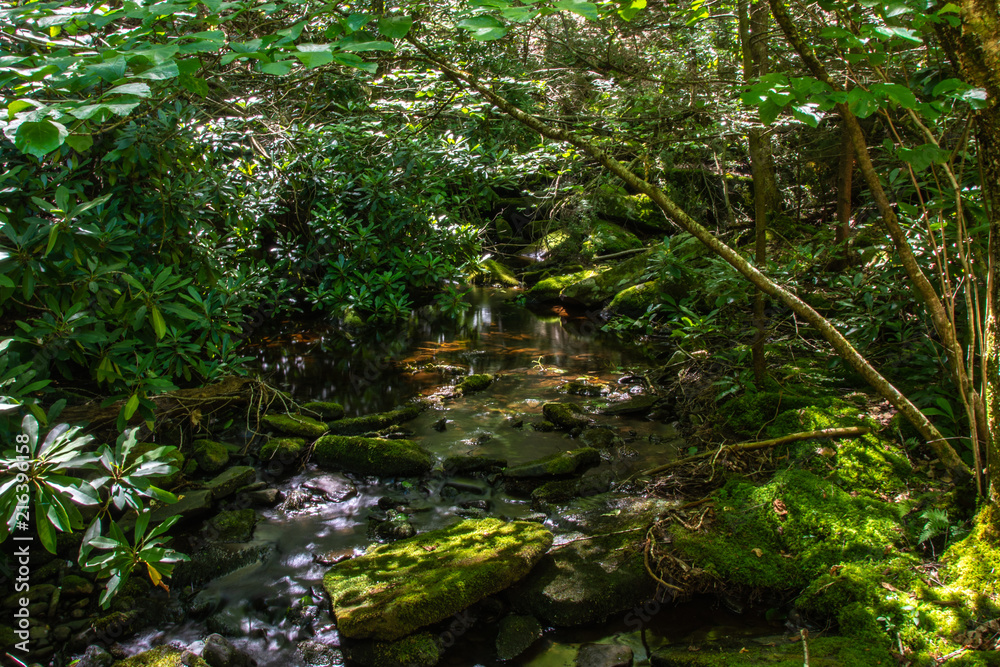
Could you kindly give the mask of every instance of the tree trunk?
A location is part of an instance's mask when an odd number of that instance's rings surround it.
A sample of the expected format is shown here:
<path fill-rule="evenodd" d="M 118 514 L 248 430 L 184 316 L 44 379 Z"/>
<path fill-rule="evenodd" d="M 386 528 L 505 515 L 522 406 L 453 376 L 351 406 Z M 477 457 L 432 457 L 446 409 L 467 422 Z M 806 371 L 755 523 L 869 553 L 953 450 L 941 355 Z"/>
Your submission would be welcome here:
<path fill-rule="evenodd" d="M 837 225 L 835 229 L 835 242 L 841 250 L 842 254 L 831 263 L 830 269 L 834 271 L 844 271 L 850 264 L 850 253 L 848 244 L 850 235 L 850 223 L 852 211 L 852 182 L 855 162 L 853 144 L 847 128 L 843 126 L 841 134 L 841 142 L 838 169 L 837 194 Z"/>

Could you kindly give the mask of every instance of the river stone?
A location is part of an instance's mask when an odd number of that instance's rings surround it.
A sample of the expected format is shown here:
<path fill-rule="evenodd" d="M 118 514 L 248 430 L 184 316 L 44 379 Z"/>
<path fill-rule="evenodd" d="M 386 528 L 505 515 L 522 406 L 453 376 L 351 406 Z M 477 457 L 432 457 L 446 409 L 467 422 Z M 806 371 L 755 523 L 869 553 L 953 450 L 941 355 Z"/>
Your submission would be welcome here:
<path fill-rule="evenodd" d="M 271 438 L 261 446 L 257 457 L 262 461 L 275 460 L 280 463 L 293 462 L 305 453 L 305 439 L 301 438 L 292 438 L 284 437 L 280 438 Z"/>
<path fill-rule="evenodd" d="M 597 449 L 588 447 L 558 453 L 527 463 L 507 468 L 504 472 L 505 477 L 516 479 L 521 478 L 533 478 L 552 477 L 580 473 L 600 463 L 600 455 Z"/>
<path fill-rule="evenodd" d="M 215 473 L 222 469 L 229 461 L 229 452 L 227 447 L 222 443 L 205 439 L 201 439 L 193 441 L 192 446 L 193 458 L 197 463 L 200 470 L 209 473 Z"/>
<path fill-rule="evenodd" d="M 611 644 L 587 644 L 580 647 L 576 661 L 576 667 L 632 667 L 634 658 L 633 650 L 627 646 Z"/>
<path fill-rule="evenodd" d="M 226 498 L 233 494 L 239 489 L 246 486 L 254 481 L 256 477 L 256 472 L 254 468 L 250 466 L 235 466 L 228 469 L 211 480 L 207 485 L 209 491 L 213 500 L 218 500 Z"/>
<path fill-rule="evenodd" d="M 213 498 L 213 492 L 209 489 L 202 489 L 181 494 L 177 503 L 163 505 L 153 510 L 150 519 L 150 525 L 156 526 L 172 516 L 181 515 L 186 519 L 192 519 L 207 515 L 211 510 Z M 123 531 L 129 529 L 135 525 L 134 518 L 122 522 Z"/>
<path fill-rule="evenodd" d="M 650 666 L 655 667 L 715 667 L 719 665 L 730 667 L 751 667 L 761 665 L 803 665 L 803 646 L 801 641 L 779 636 L 769 638 L 768 643 L 761 645 L 744 637 L 739 640 L 720 647 L 718 642 L 696 648 L 701 650 L 694 650 L 690 647 L 669 647 L 658 649 L 650 656 Z M 829 667 L 883 665 L 898 664 L 885 647 L 869 642 L 862 642 L 853 637 L 841 637 L 809 636 L 808 641 L 809 667 Z"/>
<path fill-rule="evenodd" d="M 623 415 L 644 414 L 649 412 L 656 404 L 660 402 L 660 397 L 651 395 L 640 395 L 618 403 L 614 403 L 607 406 L 599 411 L 605 415 Z"/>
<path fill-rule="evenodd" d="M 571 403 L 547 403 L 543 405 L 543 414 L 546 420 L 551 422 L 561 429 L 570 430 L 577 428 L 582 428 L 588 425 L 589 421 L 584 417 L 578 416 L 584 411 L 578 406 Z"/>
<path fill-rule="evenodd" d="M 419 476 L 430 471 L 432 464 L 431 455 L 416 443 L 405 439 L 389 440 L 351 436 L 328 435 L 322 437 L 314 444 L 312 460 L 322 467 L 339 469 L 364 475 L 395 476 Z"/>
<path fill-rule="evenodd" d="M 202 532 L 211 540 L 226 543 L 237 543 L 246 542 L 251 539 L 258 517 L 253 509 L 247 508 L 246 509 L 225 511 L 221 512 L 206 523 Z"/>
<path fill-rule="evenodd" d="M 327 427 L 325 423 L 308 416 L 284 414 L 278 415 L 268 414 L 263 417 L 263 421 L 276 430 L 287 435 L 304 437 L 310 439 L 317 438 L 327 431 Z"/>
<path fill-rule="evenodd" d="M 459 390 L 464 394 L 480 391 L 485 389 L 492 384 L 494 380 L 494 376 L 489 374 L 474 374 L 464 378 L 455 388 Z"/>
<path fill-rule="evenodd" d="M 443 467 L 446 473 L 457 474 L 469 474 L 481 472 L 489 472 L 496 468 L 503 468 L 507 466 L 507 460 L 483 456 L 471 455 L 469 456 L 451 456 L 446 458 L 443 463 Z"/>
<path fill-rule="evenodd" d="M 612 300 L 618 292 L 622 290 L 623 286 L 633 285 L 640 279 L 646 268 L 646 263 L 652 252 L 647 251 L 635 255 L 619 263 L 612 268 L 567 286 L 562 290 L 561 295 L 564 299 L 576 302 L 585 306 L 594 307 Z"/>
<path fill-rule="evenodd" d="M 527 650 L 543 633 L 541 625 L 535 617 L 510 614 L 500 621 L 496 643 L 497 657 L 503 661 L 511 660 Z"/>
<path fill-rule="evenodd" d="M 331 502 L 338 503 L 357 496 L 357 489 L 351 481 L 342 475 L 336 474 L 324 474 L 308 480 L 303 484 L 304 487 L 313 491 L 322 496 L 327 500 Z"/>
<path fill-rule="evenodd" d="M 67 575 L 61 579 L 60 585 L 61 594 L 65 596 L 83 596 L 90 595 L 94 589 L 93 583 L 82 577 L 77 575 Z"/>
<path fill-rule="evenodd" d="M 543 558 L 525 579 L 507 593 L 516 612 L 533 615 L 545 624 L 571 626 L 603 621 L 610 615 L 633 608 L 655 594 L 655 581 L 646 574 L 643 557 L 646 528 L 671 506 L 667 501 L 626 497 L 616 494 L 602 494 L 556 507 L 549 515 L 561 532 L 582 534 L 588 538 L 569 541 Z"/>
<path fill-rule="evenodd" d="M 298 643 L 295 654 L 300 663 L 306 667 L 331 667 L 343 665 L 344 659 L 342 652 L 337 648 L 318 642 L 310 640 L 306 640 Z"/>
<path fill-rule="evenodd" d="M 162 645 L 140 653 L 128 658 L 114 662 L 113 667 L 211 667 L 203 659 L 187 651 L 168 645 Z"/>
<path fill-rule="evenodd" d="M 226 639 L 218 634 L 212 634 L 205 638 L 204 647 L 201 654 L 202 659 L 212 667 L 253 667 L 257 662 L 246 653 L 238 649 Z"/>
<path fill-rule="evenodd" d="M 326 420 L 338 420 L 344 417 L 345 411 L 342 405 L 336 402 L 316 401 L 304 403 L 301 407 L 305 410 L 314 412 Z"/>
<path fill-rule="evenodd" d="M 438 664 L 441 656 L 441 647 L 435 636 L 424 631 L 395 641 L 366 641 L 356 642 L 345 647 L 348 659 L 353 663 L 365 667 L 433 667 Z"/>
<path fill-rule="evenodd" d="M 329 596 L 339 631 L 345 637 L 390 641 L 407 635 L 419 628 L 442 620 L 486 597 L 505 589 L 525 576 L 552 544 L 553 536 L 546 528 L 534 523 L 519 521 L 505 523 L 496 519 L 471 519 L 408 539 L 374 548 L 364 555 L 335 565 L 324 577 L 324 587 Z"/>
<path fill-rule="evenodd" d="M 605 428 L 592 428 L 584 431 L 580 437 L 580 441 L 589 447 L 608 450 L 624 444 L 622 440 L 615 432 Z"/>
<path fill-rule="evenodd" d="M 109 667 L 115 662 L 115 658 L 104 648 L 96 644 L 92 644 L 86 648 L 85 653 L 77 660 L 73 663 L 75 667 Z"/>
<path fill-rule="evenodd" d="M 342 419 L 332 421 L 327 425 L 330 433 L 340 435 L 360 435 L 403 423 L 414 418 L 422 411 L 423 406 L 411 405 L 387 412 Z"/>

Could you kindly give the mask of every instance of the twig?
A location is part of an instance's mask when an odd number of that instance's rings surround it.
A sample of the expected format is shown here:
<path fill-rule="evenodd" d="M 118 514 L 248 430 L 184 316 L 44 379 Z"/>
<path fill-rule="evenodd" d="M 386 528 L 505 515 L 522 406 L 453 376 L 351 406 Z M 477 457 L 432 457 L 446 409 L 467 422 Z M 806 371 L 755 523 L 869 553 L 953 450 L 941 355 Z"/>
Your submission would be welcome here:
<path fill-rule="evenodd" d="M 687 464 L 700 459 L 711 457 L 717 458 L 724 451 L 748 451 L 767 448 L 790 442 L 809 439 L 824 438 L 850 437 L 864 435 L 871 431 L 866 427 L 846 427 L 796 433 L 772 439 L 760 441 L 739 443 L 723 447 L 716 451 L 703 452 L 692 456 L 670 462 L 666 464 L 641 472 L 640 475 L 649 476 L 661 473 L 669 469 Z"/>
<path fill-rule="evenodd" d="M 653 527 L 651 526 L 647 533 L 646 543 L 644 549 L 644 565 L 648 574 L 661 585 L 679 592 L 684 592 L 684 589 L 678 586 L 667 583 L 653 572 L 650 566 L 649 560 L 649 556 L 655 542 L 655 539 L 652 535 Z"/>
<path fill-rule="evenodd" d="M 803 628 L 799 630 L 802 643 L 804 656 L 804 667 L 809 667 L 809 655 L 807 639 L 808 637 L 808 631 Z"/>
<path fill-rule="evenodd" d="M 607 259 L 611 259 L 628 255 L 643 252 L 649 249 L 645 247 L 642 247 L 618 252 L 606 255 L 594 257 L 594 261 L 602 261 Z"/>

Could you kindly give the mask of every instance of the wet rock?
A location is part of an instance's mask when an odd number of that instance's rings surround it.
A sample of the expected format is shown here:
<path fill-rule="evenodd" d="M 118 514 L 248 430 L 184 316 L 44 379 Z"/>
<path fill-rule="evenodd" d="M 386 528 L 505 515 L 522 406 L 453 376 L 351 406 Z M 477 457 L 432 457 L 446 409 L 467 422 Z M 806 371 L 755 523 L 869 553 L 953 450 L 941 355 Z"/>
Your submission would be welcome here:
<path fill-rule="evenodd" d="M 282 501 L 283 497 L 281 493 L 278 489 L 270 488 L 253 491 L 242 495 L 250 505 L 258 507 L 273 507 Z"/>
<path fill-rule="evenodd" d="M 256 477 L 256 472 L 253 467 L 247 466 L 234 466 L 221 473 L 208 483 L 207 486 L 213 500 L 220 500 L 229 497 L 239 489 L 253 482 Z"/>
<path fill-rule="evenodd" d="M 109 667 L 115 662 L 115 658 L 106 650 L 102 647 L 95 644 L 87 647 L 83 655 L 74 663 L 74 667 Z"/>
<path fill-rule="evenodd" d="M 506 459 L 501 459 L 483 456 L 454 456 L 444 459 L 443 466 L 446 473 L 453 474 L 469 474 L 493 471 L 494 469 L 506 467 L 507 463 Z"/>
<path fill-rule="evenodd" d="M 524 423 L 524 419 L 520 417 L 508 417 L 504 423 L 511 428 L 518 429 L 523 428 Z"/>
<path fill-rule="evenodd" d="M 453 489 L 458 493 L 464 493 L 478 495 L 485 495 L 489 490 L 488 484 L 480 480 L 468 478 L 456 478 L 448 481 L 443 485 L 443 489 Z"/>
<path fill-rule="evenodd" d="M 583 396 L 599 396 L 609 393 L 610 389 L 606 383 L 583 381 L 569 381 L 561 387 L 567 394 Z"/>
<path fill-rule="evenodd" d="M 584 431 L 580 437 L 580 441 L 589 447 L 605 450 L 613 449 L 623 444 L 622 440 L 615 432 L 605 428 L 592 428 Z"/>
<path fill-rule="evenodd" d="M 344 664 L 344 657 L 342 651 L 338 648 L 326 645 L 315 641 L 307 640 L 298 643 L 295 654 L 300 663 L 307 667 L 330 667 L 339 666 Z"/>
<path fill-rule="evenodd" d="M 455 388 L 465 394 L 484 390 L 494 382 L 495 376 L 488 374 L 473 374 L 463 379 Z"/>
<path fill-rule="evenodd" d="M 301 510 L 305 508 L 312 502 L 314 497 L 311 493 L 304 489 L 294 489 L 289 493 L 281 504 L 279 509 L 288 512 Z"/>
<path fill-rule="evenodd" d="M 387 511 L 385 520 L 369 516 L 369 528 L 368 533 L 371 538 L 381 541 L 391 541 L 411 537 L 415 534 L 415 530 L 410 522 L 407 514 L 391 509 Z"/>
<path fill-rule="evenodd" d="M 173 516 L 181 515 L 186 520 L 200 518 L 210 513 L 212 505 L 213 495 L 212 491 L 207 489 L 182 493 L 177 503 L 160 506 L 153 510 L 150 519 L 150 525 L 157 525 Z M 124 521 L 120 524 L 123 530 L 127 533 L 130 528 L 134 526 L 134 519 Z"/>
<path fill-rule="evenodd" d="M 481 599 L 505 589 L 526 575 L 552 544 L 552 534 L 541 525 L 520 521 L 505 523 L 496 519 L 464 520 L 448 528 L 428 532 L 407 540 L 374 548 L 364 555 L 333 566 L 323 579 L 340 632 L 345 637 L 390 640 L 401 638 L 419 628 L 447 618 Z"/>
<path fill-rule="evenodd" d="M 576 667 L 632 667 L 634 658 L 632 649 L 627 646 L 608 644 L 587 644 L 580 647 L 576 660 Z"/>
<path fill-rule="evenodd" d="M 348 479 L 342 475 L 336 474 L 324 474 L 308 480 L 303 484 L 304 487 L 313 491 L 327 500 L 331 502 L 338 503 L 357 496 L 357 490 L 354 484 Z"/>
<path fill-rule="evenodd" d="M 661 401 L 660 397 L 651 395 L 639 395 L 621 402 L 612 404 L 605 407 L 600 412 L 605 415 L 633 415 L 646 414 L 656 406 Z"/>
<path fill-rule="evenodd" d="M 633 498 L 616 494 L 603 494 L 554 508 L 550 515 L 551 519 L 561 531 L 582 533 L 590 539 L 569 542 L 544 557 L 526 578 L 509 592 L 509 598 L 516 612 L 533 615 L 544 623 L 569 626 L 602 621 L 612 614 L 632 608 L 655 594 L 655 583 L 646 573 L 643 558 L 646 529 L 671 505 L 665 501 Z"/>
<path fill-rule="evenodd" d="M 274 548 L 271 544 L 242 546 L 221 544 L 212 544 L 190 554 L 191 560 L 179 563 L 174 571 L 171 586 L 180 589 L 190 585 L 198 585 L 215 578 L 222 576 L 242 567 L 267 560 L 273 554 Z"/>
<path fill-rule="evenodd" d="M 304 437 L 310 439 L 314 439 L 324 434 L 327 430 L 327 425 L 323 422 L 308 416 L 286 414 L 280 415 L 268 414 L 263 417 L 263 421 L 276 430 L 287 435 Z"/>
<path fill-rule="evenodd" d="M 619 292 L 610 303 L 607 310 L 614 315 L 622 315 L 633 319 L 641 316 L 647 312 L 649 307 L 657 303 L 662 299 L 660 281 L 655 280 L 637 285 L 631 286 Z"/>
<path fill-rule="evenodd" d="M 436 431 L 440 432 L 444 432 L 447 427 L 447 418 L 443 417 L 436 421 L 432 426 Z"/>
<path fill-rule="evenodd" d="M 715 643 L 692 650 L 688 647 L 669 647 L 656 650 L 650 657 L 650 666 L 655 667 L 715 667 L 719 665 L 730 667 L 751 667 L 759 665 L 803 665 L 803 645 L 797 638 L 771 637 L 765 646 L 742 638 L 740 642 L 723 645 Z M 817 637 L 809 636 L 808 643 L 810 667 L 841 667 L 849 665 L 889 665 L 897 662 L 884 647 L 877 643 L 863 642 L 851 637 Z"/>
<path fill-rule="evenodd" d="M 332 565 L 354 557 L 354 553 L 352 549 L 339 549 L 313 554 L 313 561 L 319 564 L 326 565 Z"/>
<path fill-rule="evenodd" d="M 334 468 L 365 475 L 394 476 L 419 476 L 430 471 L 432 462 L 430 454 L 414 442 L 406 440 L 384 440 L 352 436 L 328 435 L 321 438 L 314 444 L 312 460 L 322 467 Z"/>
<path fill-rule="evenodd" d="M 596 272 L 588 269 L 567 274 L 545 277 L 525 293 L 527 298 L 533 301 L 555 301 L 559 299 L 564 289 L 594 276 Z"/>
<path fill-rule="evenodd" d="M 533 430 L 540 432 L 550 432 L 556 430 L 556 425 L 548 420 L 540 420 L 531 423 Z"/>
<path fill-rule="evenodd" d="M 558 429 L 569 430 L 586 427 L 590 421 L 584 417 L 580 416 L 583 412 L 579 406 L 571 403 L 547 403 L 543 405 L 543 414 L 545 419 L 555 424 Z"/>
<path fill-rule="evenodd" d="M 306 452 L 306 441 L 302 438 L 271 438 L 261 446 L 257 457 L 262 461 L 275 460 L 279 462 L 294 462 Z"/>
<path fill-rule="evenodd" d="M 364 667 L 433 667 L 438 664 L 441 656 L 441 648 L 435 637 L 429 633 L 424 632 L 393 641 L 375 641 L 355 642 L 345 647 L 349 661 Z"/>
<path fill-rule="evenodd" d="M 212 634 L 205 638 L 204 645 L 201 655 L 202 659 L 212 667 L 255 667 L 256 661 L 246 653 L 238 649 L 222 636 L 218 634 Z"/>
<path fill-rule="evenodd" d="M 496 643 L 497 658 L 504 661 L 511 660 L 527 650 L 543 634 L 541 625 L 535 617 L 511 614 L 500 621 Z"/>
<path fill-rule="evenodd" d="M 323 419 L 329 421 L 334 420 L 338 420 L 344 417 L 345 411 L 342 405 L 336 402 L 316 401 L 304 403 L 301 407 L 306 411 L 318 414 Z"/>
<path fill-rule="evenodd" d="M 482 499 L 478 500 L 474 500 L 466 501 L 460 503 L 460 507 L 467 509 L 477 509 L 487 511 L 490 509 L 490 505 L 489 501 Z"/>
<path fill-rule="evenodd" d="M 187 651 L 168 645 L 156 647 L 128 658 L 114 662 L 112 667 L 210 667 L 203 659 Z"/>
<path fill-rule="evenodd" d="M 621 286 L 635 284 L 641 277 L 646 267 L 646 262 L 651 253 L 643 252 L 631 257 L 619 263 L 610 269 L 591 276 L 567 286 L 561 292 L 561 297 L 565 300 L 572 301 L 588 307 L 596 307 L 613 299 L 617 293 L 621 291 Z"/>
<path fill-rule="evenodd" d="M 532 508 L 543 511 L 551 504 L 565 502 L 570 500 L 580 495 L 580 480 L 576 479 L 570 479 L 566 480 L 554 480 L 545 483 L 531 491 Z"/>
<path fill-rule="evenodd" d="M 205 627 L 211 633 L 218 634 L 227 637 L 232 637 L 236 638 L 244 635 L 239 618 L 230 610 L 223 610 L 208 617 L 205 621 Z"/>
<path fill-rule="evenodd" d="M 207 473 L 215 473 L 225 467 L 229 460 L 229 451 L 226 445 L 222 443 L 205 439 L 195 440 L 192 444 L 192 456 L 198 465 L 199 469 Z"/>
<path fill-rule="evenodd" d="M 400 424 L 416 417 L 423 408 L 417 405 L 411 405 L 391 411 L 351 418 L 345 418 L 333 421 L 327 425 L 330 433 L 338 435 L 360 435 Z"/>
<path fill-rule="evenodd" d="M 251 539 L 258 517 L 254 509 L 246 509 L 225 511 L 221 512 L 206 523 L 203 529 L 203 534 L 211 540 L 226 543 L 235 543 L 246 542 Z"/>
<path fill-rule="evenodd" d="M 527 463 L 505 469 L 504 476 L 511 479 L 554 477 L 581 473 L 587 469 L 600 463 L 600 453 L 594 448 L 587 447 L 558 453 Z"/>
<path fill-rule="evenodd" d="M 93 593 L 94 587 L 92 583 L 83 577 L 75 575 L 66 575 L 60 582 L 61 595 L 66 596 L 86 596 Z"/>

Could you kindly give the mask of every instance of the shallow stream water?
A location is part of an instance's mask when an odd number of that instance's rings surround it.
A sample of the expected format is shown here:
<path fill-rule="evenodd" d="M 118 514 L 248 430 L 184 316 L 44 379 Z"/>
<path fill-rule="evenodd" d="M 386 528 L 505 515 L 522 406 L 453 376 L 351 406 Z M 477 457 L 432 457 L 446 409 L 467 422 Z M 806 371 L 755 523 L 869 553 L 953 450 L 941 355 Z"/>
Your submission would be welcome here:
<path fill-rule="evenodd" d="M 652 362 L 649 351 L 601 334 L 598 320 L 558 309 L 535 313 L 515 302 L 516 292 L 480 291 L 473 295 L 473 308 L 459 321 L 414 318 L 398 331 L 345 345 L 341 333 L 320 329 L 260 336 L 254 346 L 263 373 L 272 385 L 288 390 L 297 401 L 319 400 L 340 402 L 351 416 L 387 410 L 420 396 L 428 396 L 472 373 L 499 374 L 499 379 L 486 390 L 433 406 L 403 427 L 439 461 L 448 456 L 472 454 L 503 458 L 513 465 L 581 445 L 562 432 L 534 432 L 530 422 L 540 420 L 542 403 L 571 400 L 590 411 L 645 391 L 638 377 Z M 534 513 L 528 500 L 510 497 L 477 478 L 458 478 L 439 475 L 419 482 L 391 479 L 356 479 L 357 495 L 342 502 L 311 503 L 300 509 L 267 509 L 255 530 L 254 543 L 267 547 L 268 556 L 206 584 L 197 596 L 214 610 L 209 620 L 188 621 L 141 636 L 132 646 L 133 650 L 168 641 L 188 645 L 220 627 L 228 627 L 236 645 L 250 652 L 261 666 L 303 664 L 295 654 L 297 642 L 308 639 L 337 644 L 336 631 L 319 596 L 327 566 L 316 562 L 313 555 L 344 550 L 358 554 L 375 542 L 368 536 L 369 519 L 380 498 L 387 496 L 410 502 L 411 522 L 419 533 L 457 521 L 462 502 L 487 500 L 491 515 L 516 518 Z M 768 628 L 705 602 L 676 607 L 652 602 L 593 627 L 549 630 L 530 650 L 511 663 L 497 662 L 494 648 L 495 626 L 464 631 L 440 664 L 489 666 L 503 664 L 553 667 L 574 665 L 577 648 L 582 643 L 620 643 L 633 647 L 637 665 L 646 664 L 647 650 L 666 643 L 695 642 L 722 633 L 736 636 L 768 633 Z M 597 490 L 608 490 L 635 472 L 673 458 L 684 445 L 671 424 L 641 418 L 593 416 L 596 423 L 617 433 L 626 444 L 586 476 Z M 285 494 L 291 494 L 324 472 L 310 467 L 269 480 Z M 610 392 L 600 397 L 566 396 L 565 383 L 580 380 L 607 384 Z M 322 611 L 305 630 L 294 612 L 313 590 Z M 433 427 L 443 418 L 447 420 L 443 432 Z"/>

